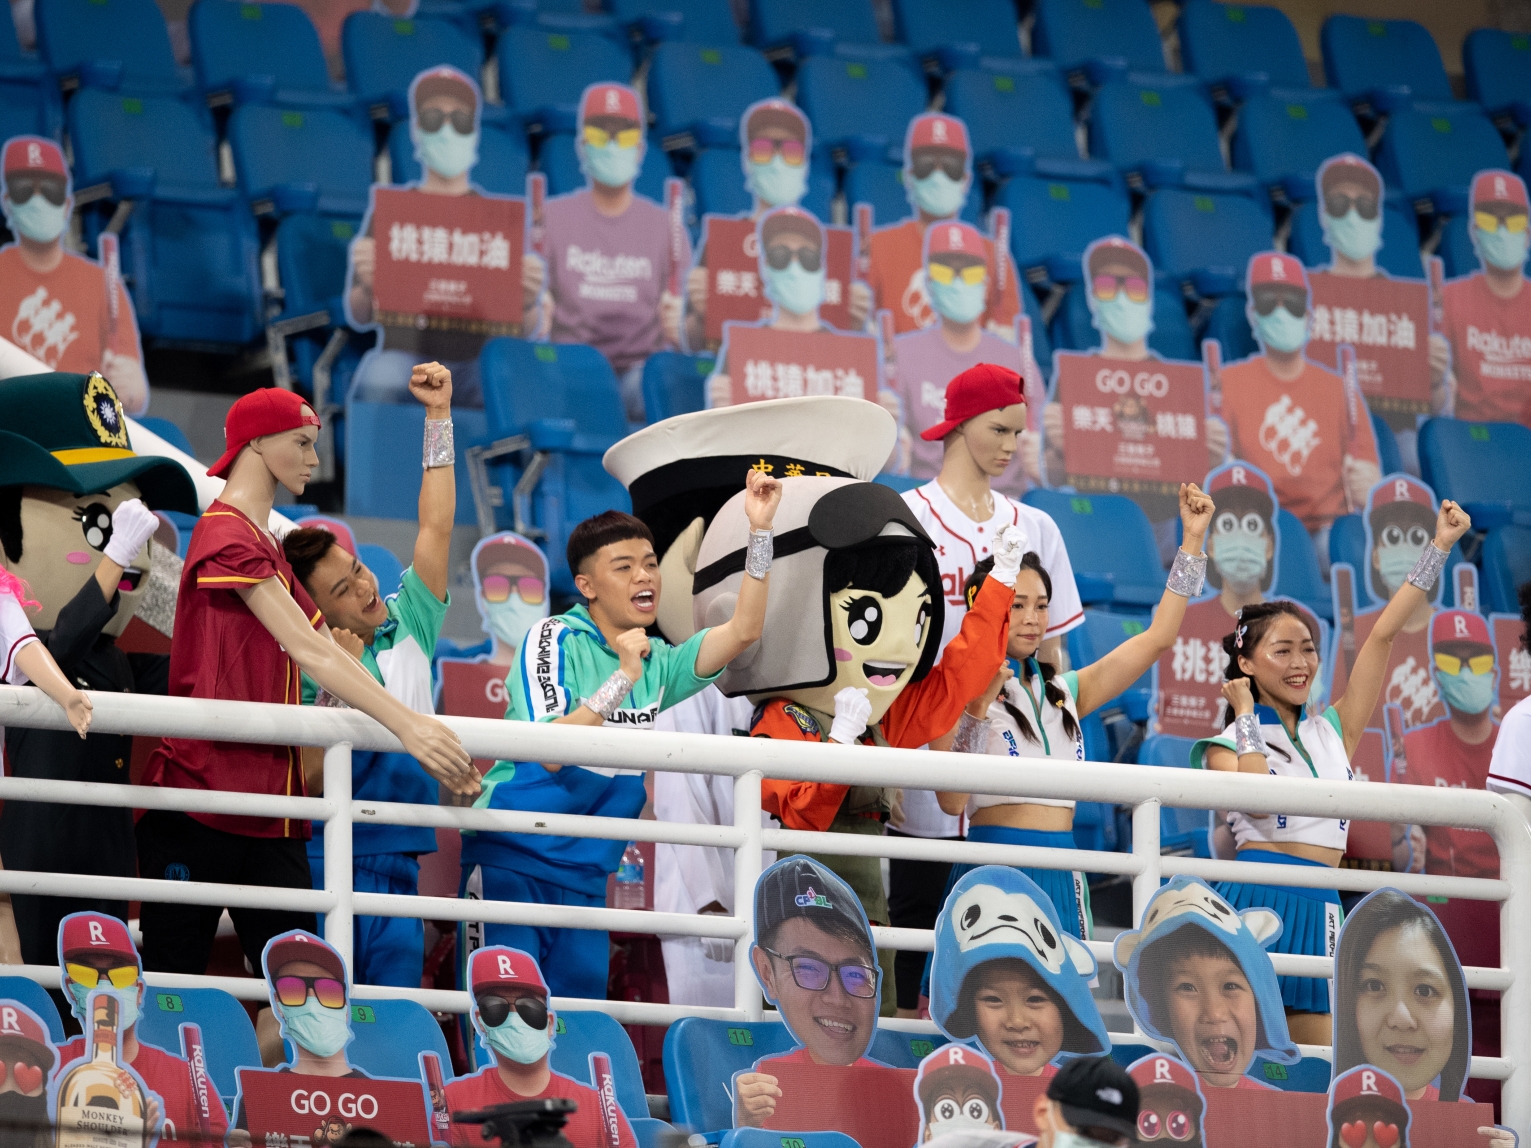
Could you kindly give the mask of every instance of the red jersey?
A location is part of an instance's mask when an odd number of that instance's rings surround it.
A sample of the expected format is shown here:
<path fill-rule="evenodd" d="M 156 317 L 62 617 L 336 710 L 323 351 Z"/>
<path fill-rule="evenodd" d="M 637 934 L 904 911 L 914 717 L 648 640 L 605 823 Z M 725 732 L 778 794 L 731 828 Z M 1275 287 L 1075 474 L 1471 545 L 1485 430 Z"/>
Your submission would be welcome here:
<path fill-rule="evenodd" d="M 313 627 L 323 624 L 322 615 L 296 578 L 280 546 L 238 509 L 215 500 L 196 524 L 186 556 L 177 603 L 170 666 L 170 692 L 172 696 L 299 705 L 301 676 L 297 664 L 248 608 L 237 591 L 274 577 L 290 592 Z M 306 794 L 299 753 L 296 747 L 165 738 L 149 760 L 144 785 L 299 796 Z M 309 822 L 217 814 L 189 813 L 197 821 L 226 832 L 259 837 L 308 837 Z"/>
<path fill-rule="evenodd" d="M 1442 292 L 1443 333 L 1450 343 L 1452 370 L 1456 380 L 1455 417 L 1477 421 L 1509 421 L 1531 426 L 1531 291 L 1523 284 L 1515 297 L 1502 300 L 1491 291 L 1481 272 L 1447 282 Z"/>
<path fill-rule="evenodd" d="M 895 335 L 935 325 L 939 318 L 930 303 L 924 284 L 924 228 L 916 217 L 899 224 L 873 231 L 870 242 L 870 264 L 867 281 L 873 295 L 873 311 L 885 309 L 892 311 Z M 991 240 L 984 238 L 991 272 L 988 281 L 988 299 L 982 322 L 1008 327 L 1013 325 L 1021 309 L 1015 266 L 1008 252 L 1006 281 L 1003 294 L 997 289 L 993 272 L 995 251 Z"/>
<path fill-rule="evenodd" d="M 1342 479 L 1342 460 L 1346 456 L 1380 466 L 1368 411 L 1361 399 L 1352 425 L 1341 377 L 1309 360 L 1303 360 L 1303 372 L 1291 383 L 1279 379 L 1271 372 L 1265 354 L 1258 354 L 1221 369 L 1222 413 L 1227 425 L 1232 456 L 1253 462 L 1271 478 L 1280 506 L 1295 514 L 1310 532 L 1348 511 Z"/>
<path fill-rule="evenodd" d="M 792 1064 L 815 1064 L 807 1047 L 800 1045 L 791 1052 L 778 1056 L 764 1058 L 757 1062 L 751 1071 L 770 1074 L 774 1066 Z M 858 1058 L 851 1067 L 888 1067 L 879 1062 L 871 1060 L 863 1056 Z M 828 1068 L 836 1066 L 820 1066 Z"/>
<path fill-rule="evenodd" d="M 1233 1090 L 1278 1091 L 1272 1086 L 1247 1075 L 1241 1075 L 1237 1083 L 1233 1086 Z"/>
<path fill-rule="evenodd" d="M 541 1099 L 569 1099 L 577 1102 L 578 1110 L 570 1115 L 562 1131 L 575 1148 L 607 1148 L 603 1132 L 599 1094 L 595 1089 L 555 1072 L 551 1074 L 548 1086 L 536 1096 L 525 1096 L 511 1090 L 501 1077 L 495 1063 L 477 1073 L 448 1082 L 445 1086 L 445 1098 L 449 1113 L 472 1111 L 494 1105 Z M 454 1122 L 451 1131 L 451 1145 L 472 1148 L 483 1144 L 479 1126 Z M 637 1148 L 636 1138 L 626 1117 L 619 1107 L 617 1115 L 619 1126 L 619 1143 L 615 1148 Z"/>
<path fill-rule="evenodd" d="M 1445 716 L 1446 711 L 1439 698 L 1431 668 L 1429 645 L 1429 625 L 1415 632 L 1401 631 L 1393 642 L 1378 702 L 1366 724 L 1367 728 L 1386 729 L 1383 707 L 1391 702 L 1400 705 L 1406 729 L 1422 726 Z M 1381 609 L 1354 614 L 1357 655 L 1364 645 L 1381 614 Z M 1330 699 L 1342 698 L 1348 686 L 1348 670 L 1337 646 L 1330 691 Z M 1484 788 L 1481 779 L 1477 788 Z"/>
<path fill-rule="evenodd" d="M 1443 718 L 1422 727 L 1408 731 L 1404 739 L 1408 766 L 1405 781 L 1415 784 L 1483 791 L 1486 787 L 1490 763 L 1499 728 L 1496 722 L 1490 737 L 1478 745 L 1467 744 L 1456 733 L 1449 718 Z M 1444 826 L 1425 826 L 1428 847 L 1426 871 L 1431 874 L 1469 877 L 1498 878 L 1500 871 L 1499 860 L 1492 836 L 1484 831 Z"/>
<path fill-rule="evenodd" d="M 199 1137 L 199 1116 L 189 1063 L 183 1058 L 140 1041 L 137 1054 L 130 1066 L 141 1078 L 150 1091 L 158 1094 L 165 1124 L 160 1140 L 192 1141 Z M 221 1143 L 228 1129 L 227 1114 L 217 1093 L 209 1086 L 209 1124 L 213 1143 Z M 60 1047 L 56 1076 L 61 1075 L 72 1062 L 93 1055 L 93 1050 L 83 1037 L 77 1037 Z"/>
<path fill-rule="evenodd" d="M 105 351 L 142 362 L 142 355 L 132 302 L 119 280 L 115 286 L 115 315 L 107 291 L 105 269 L 96 262 L 66 250 L 58 266 L 42 275 L 27 266 L 18 243 L 0 248 L 0 332 L 53 370 L 82 373 L 102 370 Z"/>

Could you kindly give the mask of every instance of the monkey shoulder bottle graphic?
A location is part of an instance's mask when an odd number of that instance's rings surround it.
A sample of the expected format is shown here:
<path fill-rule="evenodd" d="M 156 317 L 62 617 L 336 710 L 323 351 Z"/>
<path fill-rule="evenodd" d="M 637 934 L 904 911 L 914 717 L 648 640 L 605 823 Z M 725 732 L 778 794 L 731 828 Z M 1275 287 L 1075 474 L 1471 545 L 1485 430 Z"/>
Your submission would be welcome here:
<path fill-rule="evenodd" d="M 60 1081 L 56 1093 L 56 1148 L 141 1148 L 145 1145 L 147 1097 L 138 1078 L 124 1067 L 120 1060 L 119 1001 L 109 993 L 93 995 L 89 1003 L 93 1020 L 92 1056 L 75 1063 Z"/>

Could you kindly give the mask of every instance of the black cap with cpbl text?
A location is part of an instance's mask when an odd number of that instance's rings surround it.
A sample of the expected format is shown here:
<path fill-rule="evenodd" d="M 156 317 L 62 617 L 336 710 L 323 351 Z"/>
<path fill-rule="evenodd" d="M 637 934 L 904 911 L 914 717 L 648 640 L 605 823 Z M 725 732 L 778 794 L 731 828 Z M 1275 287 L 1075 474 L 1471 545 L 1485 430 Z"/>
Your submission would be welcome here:
<path fill-rule="evenodd" d="M 797 855 L 777 863 L 765 871 L 757 883 L 755 894 L 756 938 L 768 937 L 777 925 L 794 916 L 821 921 L 837 917 L 857 931 L 867 933 L 870 946 L 870 930 L 860 903 L 854 892 L 836 875 L 809 857 Z"/>
<path fill-rule="evenodd" d="M 1060 1104 L 1063 1116 L 1074 1129 L 1104 1128 L 1119 1132 L 1132 1140 L 1136 1137 L 1139 1108 L 1139 1088 L 1130 1075 L 1106 1055 L 1099 1057 L 1081 1057 L 1067 1061 L 1049 1083 L 1045 1095 Z"/>

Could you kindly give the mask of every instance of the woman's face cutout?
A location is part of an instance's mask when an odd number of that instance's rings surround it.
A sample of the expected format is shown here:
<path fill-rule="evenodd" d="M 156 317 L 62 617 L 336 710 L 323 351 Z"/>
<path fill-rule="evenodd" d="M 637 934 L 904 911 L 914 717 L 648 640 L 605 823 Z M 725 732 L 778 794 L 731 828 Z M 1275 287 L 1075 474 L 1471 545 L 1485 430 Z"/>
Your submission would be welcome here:
<path fill-rule="evenodd" d="M 888 597 L 852 586 L 830 596 L 833 652 L 838 670 L 833 684 L 823 688 L 830 696 L 846 687 L 864 689 L 873 707 L 870 722 L 878 722 L 909 681 L 921 657 L 930 629 L 932 599 L 922 579 L 915 573 L 896 596 Z"/>
<path fill-rule="evenodd" d="M 1036 571 L 1023 567 L 1017 577 L 1010 619 L 1010 635 L 1007 648 L 1007 656 L 1023 659 L 1033 656 L 1043 641 L 1048 625 L 1049 600 L 1043 580 Z"/>
<path fill-rule="evenodd" d="M 1279 614 L 1272 620 L 1252 652 L 1247 641 L 1239 659 L 1239 666 L 1258 683 L 1262 700 L 1275 698 L 1294 708 L 1304 705 L 1308 700 L 1318 673 L 1319 657 L 1311 632 L 1302 620 L 1289 614 Z"/>
<path fill-rule="evenodd" d="M 1357 1027 L 1365 1060 L 1395 1076 L 1410 1099 L 1432 1082 L 1448 1062 L 1453 1048 L 1456 1003 L 1454 991 L 1442 958 L 1425 927 L 1413 923 L 1396 926 L 1379 934 L 1368 951 L 1355 992 Z"/>
<path fill-rule="evenodd" d="M 1197 954 L 1171 961 L 1164 991 L 1170 1019 L 1171 1035 L 1193 1070 L 1213 1087 L 1234 1087 L 1252 1060 L 1258 1041 L 1258 1005 L 1244 970 L 1229 957 Z"/>
<path fill-rule="evenodd" d="M 991 962 L 976 972 L 977 985 L 973 1005 L 978 1039 L 984 1050 L 1005 1069 L 1016 1075 L 1037 1075 L 1061 1050 L 1064 1037 L 1064 1023 L 1061 1011 L 1038 977 L 1018 961 Z"/>

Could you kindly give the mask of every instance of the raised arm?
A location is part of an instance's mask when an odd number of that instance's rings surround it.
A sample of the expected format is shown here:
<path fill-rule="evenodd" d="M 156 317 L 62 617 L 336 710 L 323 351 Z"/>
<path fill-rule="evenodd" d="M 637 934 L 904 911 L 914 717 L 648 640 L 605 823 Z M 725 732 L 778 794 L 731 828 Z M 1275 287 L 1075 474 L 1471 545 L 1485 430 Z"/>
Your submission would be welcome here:
<path fill-rule="evenodd" d="M 437 362 L 415 365 L 409 384 L 410 391 L 426 408 L 422 483 L 418 506 L 419 527 L 412 560 L 415 573 L 439 601 L 446 601 L 450 544 L 456 504 L 453 436 L 451 418 L 452 379 L 450 371 Z"/>
<path fill-rule="evenodd" d="M 1150 628 L 1126 641 L 1092 665 L 1077 670 L 1079 696 L 1075 699 L 1079 716 L 1085 716 L 1120 694 L 1172 648 L 1183 620 L 1189 598 L 1199 593 L 1207 564 L 1202 545 L 1215 508 L 1211 499 L 1194 484 L 1181 484 L 1178 501 L 1185 535 Z"/>
<path fill-rule="evenodd" d="M 1350 673 L 1346 693 L 1333 704 L 1341 722 L 1347 757 L 1355 752 L 1367 721 L 1374 710 L 1382 689 L 1393 641 L 1414 611 L 1427 600 L 1444 567 L 1452 547 L 1471 527 L 1470 516 L 1452 500 L 1442 500 L 1434 538 L 1424 549 L 1414 568 L 1383 610 L 1357 657 Z"/>
<path fill-rule="evenodd" d="M 729 621 L 709 629 L 698 650 L 694 672 L 700 677 L 708 677 L 716 673 L 760 638 L 763 627 L 769 586 L 769 571 L 771 556 L 771 529 L 782 492 L 780 481 L 752 469 L 747 475 L 745 509 L 751 528 L 746 561 L 746 575 L 742 581 L 733 614 Z"/>

